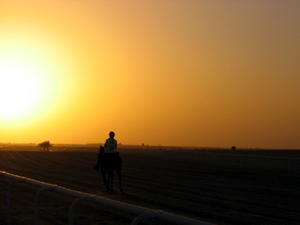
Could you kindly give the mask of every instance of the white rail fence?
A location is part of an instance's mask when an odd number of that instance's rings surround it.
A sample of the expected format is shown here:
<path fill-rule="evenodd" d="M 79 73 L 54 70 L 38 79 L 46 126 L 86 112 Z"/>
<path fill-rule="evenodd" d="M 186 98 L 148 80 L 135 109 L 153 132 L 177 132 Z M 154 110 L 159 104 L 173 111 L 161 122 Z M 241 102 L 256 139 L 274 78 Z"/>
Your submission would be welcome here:
<path fill-rule="evenodd" d="M 68 224 L 73 225 L 73 220 L 74 210 L 77 204 L 83 201 L 90 201 L 95 203 L 104 205 L 113 209 L 125 212 L 131 214 L 138 216 L 132 221 L 131 225 L 136 225 L 143 220 L 154 218 L 166 222 L 173 224 L 180 225 L 212 225 L 209 223 L 205 222 L 181 216 L 163 211 L 151 209 L 133 205 L 120 202 L 112 200 L 98 196 L 85 193 L 69 189 L 55 185 L 16 175 L 8 173 L 4 171 L 0 171 L 0 175 L 14 180 L 9 182 L 7 190 L 7 224 L 11 225 L 11 188 L 14 183 L 18 182 L 22 182 L 42 188 L 36 193 L 34 201 L 34 224 L 38 225 L 39 221 L 38 210 L 39 197 L 42 192 L 51 190 L 62 194 L 71 196 L 77 198 L 70 206 L 69 213 Z"/>

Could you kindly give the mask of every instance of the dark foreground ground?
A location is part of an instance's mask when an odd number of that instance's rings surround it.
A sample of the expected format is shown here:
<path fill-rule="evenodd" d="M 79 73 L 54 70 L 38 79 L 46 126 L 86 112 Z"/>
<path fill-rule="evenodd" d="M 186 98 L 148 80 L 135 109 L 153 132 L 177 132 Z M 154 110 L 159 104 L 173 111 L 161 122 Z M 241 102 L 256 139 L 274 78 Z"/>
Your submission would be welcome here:
<path fill-rule="evenodd" d="M 87 152 L 71 150 L 48 152 L 32 151 L 8 151 L 3 147 L 0 153 L 0 170 L 79 191 L 145 207 L 169 212 L 216 224 L 234 224 L 238 225 L 263 224 L 281 225 L 286 224 L 292 225 L 300 224 L 300 188 L 299 161 L 300 151 L 229 151 L 208 150 L 196 151 L 182 151 L 176 150 L 164 151 L 141 149 L 119 149 L 123 162 L 123 182 L 124 196 L 119 193 L 117 179 L 115 179 L 115 194 L 109 194 L 105 193 L 100 173 L 92 169 L 97 160 L 98 148 L 81 149 Z M 94 203 L 82 202 L 76 207 L 74 220 L 75 224 L 91 224 L 95 225 L 116 224 L 124 225 L 131 223 L 135 216 L 112 210 Z M 68 216 L 69 208 L 75 198 L 49 191 L 45 191 L 40 198 L 39 209 L 39 224 L 68 224 Z M 13 184 L 12 193 L 12 224 L 34 224 L 34 197 L 39 188 L 20 182 Z M 6 196 L 7 186 L 10 179 L 0 176 L 0 225 L 6 224 Z M 150 220 L 140 224 L 161 224 L 154 220 Z"/>

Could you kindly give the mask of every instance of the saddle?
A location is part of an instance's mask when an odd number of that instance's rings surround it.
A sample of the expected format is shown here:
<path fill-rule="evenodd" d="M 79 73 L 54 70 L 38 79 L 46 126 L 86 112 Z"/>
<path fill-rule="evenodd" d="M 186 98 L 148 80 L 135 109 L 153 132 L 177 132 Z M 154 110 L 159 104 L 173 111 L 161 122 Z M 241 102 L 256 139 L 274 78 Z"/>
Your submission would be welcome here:
<path fill-rule="evenodd" d="M 119 157 L 119 152 L 115 152 L 117 153 L 112 153 L 106 154 L 108 153 L 99 154 L 98 160 L 97 164 L 92 168 L 95 170 L 99 170 L 101 166 L 108 167 L 112 169 L 116 163 L 120 156 Z"/>
<path fill-rule="evenodd" d="M 103 157 L 108 166 L 111 166 L 115 164 L 119 156 L 119 152 L 114 153 L 104 154 L 104 155 Z"/>

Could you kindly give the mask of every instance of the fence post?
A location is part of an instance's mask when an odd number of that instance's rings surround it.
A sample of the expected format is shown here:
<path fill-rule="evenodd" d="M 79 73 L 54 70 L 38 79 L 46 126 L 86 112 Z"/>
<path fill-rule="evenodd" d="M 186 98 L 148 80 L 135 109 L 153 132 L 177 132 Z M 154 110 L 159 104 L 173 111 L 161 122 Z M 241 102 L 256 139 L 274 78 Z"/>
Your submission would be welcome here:
<path fill-rule="evenodd" d="M 37 192 L 35 196 L 34 205 L 34 222 L 35 220 L 34 224 L 37 225 L 38 225 L 39 220 L 38 213 L 38 203 L 39 197 L 41 194 L 43 192 L 47 190 L 52 190 L 58 185 L 54 185 L 52 186 L 44 187 Z"/>
<path fill-rule="evenodd" d="M 11 192 L 11 188 L 12 186 L 15 182 L 25 180 L 22 178 L 17 178 L 13 180 L 8 184 L 7 195 L 7 211 L 8 209 L 7 214 L 7 224 L 10 225 L 11 225 L 11 197 L 10 199 Z"/>
<path fill-rule="evenodd" d="M 76 204 L 80 203 L 78 202 L 87 201 L 92 201 L 95 197 L 95 195 L 89 195 L 91 196 L 87 196 L 78 198 L 74 201 L 73 202 L 70 208 L 69 213 L 69 220 L 68 224 L 71 225 L 73 225 L 73 219 L 74 211 Z"/>
<path fill-rule="evenodd" d="M 151 218 L 158 218 L 159 216 L 163 211 L 159 210 L 155 211 L 151 212 L 153 213 L 148 213 L 140 215 L 134 219 L 132 223 L 130 224 L 133 225 L 137 225 L 143 220 Z"/>

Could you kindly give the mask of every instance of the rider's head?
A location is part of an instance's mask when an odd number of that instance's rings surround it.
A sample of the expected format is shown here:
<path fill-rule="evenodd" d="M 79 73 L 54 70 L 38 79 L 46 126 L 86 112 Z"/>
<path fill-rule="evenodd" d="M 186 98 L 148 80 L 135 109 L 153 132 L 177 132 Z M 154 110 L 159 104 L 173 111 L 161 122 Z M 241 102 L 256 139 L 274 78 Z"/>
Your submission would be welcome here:
<path fill-rule="evenodd" d="M 111 138 L 114 138 L 115 134 L 112 130 L 109 134 L 110 139 Z"/>

